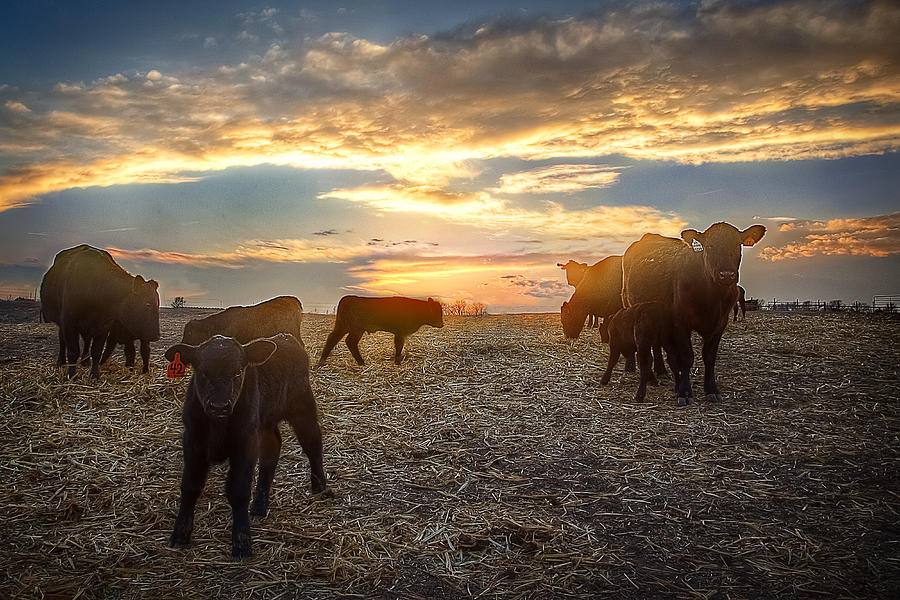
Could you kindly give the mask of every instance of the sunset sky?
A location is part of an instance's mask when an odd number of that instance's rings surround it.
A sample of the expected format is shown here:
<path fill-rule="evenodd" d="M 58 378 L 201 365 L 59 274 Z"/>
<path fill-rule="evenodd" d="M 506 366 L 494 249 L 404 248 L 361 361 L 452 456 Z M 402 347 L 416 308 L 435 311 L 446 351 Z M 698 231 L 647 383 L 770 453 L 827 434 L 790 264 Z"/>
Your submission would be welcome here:
<path fill-rule="evenodd" d="M 83 242 L 108 249 L 126 270 L 159 280 L 163 303 L 178 295 L 197 305 L 249 304 L 280 294 L 297 295 L 307 311 L 328 309 L 347 293 L 482 300 L 491 312 L 555 310 L 572 293 L 556 263 L 572 258 L 589 263 L 623 251 L 646 231 L 671 235 L 725 220 L 741 228 L 760 222 L 769 230 L 757 247 L 745 249 L 740 279 L 750 297 L 870 300 L 874 293 L 900 293 L 900 3 L 807 1 L 585 2 L 488 1 L 266 2 L 258 4 L 231 1 L 120 3 L 95 0 L 11 0 L 0 7 L 0 290 L 35 289 L 57 251 Z"/>

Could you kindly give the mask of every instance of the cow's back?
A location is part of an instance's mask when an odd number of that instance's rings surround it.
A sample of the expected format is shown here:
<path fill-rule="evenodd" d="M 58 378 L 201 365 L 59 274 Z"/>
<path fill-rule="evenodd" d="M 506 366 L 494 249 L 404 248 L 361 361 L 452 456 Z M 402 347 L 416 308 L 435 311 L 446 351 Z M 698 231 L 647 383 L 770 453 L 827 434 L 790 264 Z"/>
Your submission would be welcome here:
<path fill-rule="evenodd" d="M 130 292 L 130 285 L 133 278 L 115 262 L 108 252 L 84 244 L 58 253 L 53 264 L 44 277 L 41 287 L 42 312 L 45 320 L 59 323 L 64 313 L 69 314 L 79 314 L 84 312 L 101 310 L 119 301 Z"/>
<path fill-rule="evenodd" d="M 641 239 L 630 245 L 623 256 L 622 262 L 623 282 L 622 295 L 623 305 L 627 307 L 641 302 L 656 301 L 671 305 L 673 301 L 673 290 L 675 274 L 678 268 L 682 253 L 690 250 L 685 243 L 678 239 L 652 234 L 645 234 Z"/>
<path fill-rule="evenodd" d="M 294 401 L 309 390 L 309 374 L 310 360 L 302 340 L 287 332 L 265 337 L 277 345 L 277 349 L 270 359 L 256 368 L 261 394 L 260 421 L 263 425 L 275 422 L 283 417 L 286 409 L 284 403 Z"/>
<path fill-rule="evenodd" d="M 202 319 L 192 320 L 185 326 L 182 341 L 188 344 L 197 345 L 217 334 L 231 337 L 244 344 L 258 338 L 274 336 L 280 333 L 290 333 L 302 344 L 302 305 L 297 298 L 290 296 L 281 296 L 252 306 L 241 306 L 231 307 Z"/>

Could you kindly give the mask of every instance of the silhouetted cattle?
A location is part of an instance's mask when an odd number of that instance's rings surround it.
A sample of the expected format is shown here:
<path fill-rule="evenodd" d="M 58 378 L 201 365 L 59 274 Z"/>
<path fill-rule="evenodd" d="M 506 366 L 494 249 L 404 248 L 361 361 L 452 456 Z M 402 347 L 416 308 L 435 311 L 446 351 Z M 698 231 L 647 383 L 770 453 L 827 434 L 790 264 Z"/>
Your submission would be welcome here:
<path fill-rule="evenodd" d="M 344 296 L 338 304 L 335 325 L 327 339 L 318 363 L 319 367 L 323 364 L 337 343 L 346 335 L 346 345 L 359 366 L 365 364 L 359 351 L 358 344 L 363 334 L 381 331 L 393 333 L 395 341 L 395 363 L 399 365 L 406 337 L 415 332 L 423 325 L 429 325 L 433 327 L 443 327 L 442 305 L 430 298 L 426 301 L 402 297 L 372 298 L 353 296 Z"/>
<path fill-rule="evenodd" d="M 114 322 L 118 321 L 138 338 L 149 341 L 159 340 L 159 299 L 156 280 L 145 281 L 141 276 L 131 276 L 115 262 L 108 252 L 86 245 L 80 245 L 57 254 L 53 264 L 43 278 L 41 286 L 42 315 L 45 321 L 59 325 L 59 365 L 68 364 L 67 378 L 74 377 L 80 352 L 79 335 L 91 339 L 91 378 L 98 378 L 100 361 L 104 343 Z"/>
<path fill-rule="evenodd" d="M 581 263 L 570 259 L 567 263 L 556 263 L 560 268 L 566 272 L 567 283 L 573 287 L 577 288 L 589 266 L 585 263 Z M 600 318 L 595 313 L 588 313 L 588 317 L 587 328 L 598 328 L 600 325 Z M 601 334 L 601 340 L 603 339 Z"/>
<path fill-rule="evenodd" d="M 302 305 L 295 296 L 280 296 L 251 306 L 235 306 L 201 319 L 193 319 L 184 326 L 182 343 L 197 345 L 217 334 L 232 337 L 244 344 L 258 338 L 271 336 L 280 333 L 289 333 L 301 340 Z"/>
<path fill-rule="evenodd" d="M 216 335 L 199 345 L 177 344 L 166 350 L 165 357 L 172 362 L 178 353 L 182 362 L 193 367 L 183 407 L 184 436 L 182 441 L 184 464 L 178 513 L 170 540 L 172 547 L 189 544 L 192 531 L 195 504 L 202 491 L 211 464 L 230 461 L 225 493 L 232 509 L 232 556 L 239 557 L 251 556 L 250 515 L 265 517 L 268 510 L 270 491 L 281 449 L 281 438 L 278 427 L 279 421 L 288 420 L 310 463 L 312 492 L 316 494 L 326 490 L 326 476 L 323 468 L 321 431 L 318 422 L 316 403 L 309 384 L 309 358 L 301 341 L 289 334 L 280 334 L 241 345 L 234 338 Z M 258 460 L 259 470 L 252 508 L 248 511 L 253 473 Z"/>
<path fill-rule="evenodd" d="M 669 362 L 675 372 L 678 405 L 692 402 L 690 371 L 694 358 L 691 343 L 691 331 L 697 331 L 703 339 L 703 358 L 705 366 L 704 389 L 708 401 L 720 401 L 721 397 L 715 379 L 715 363 L 720 340 L 728 322 L 728 316 L 738 298 L 737 285 L 742 246 L 753 246 L 763 237 L 766 228 L 757 224 L 741 232 L 728 223 L 716 223 L 702 233 L 691 229 L 681 232 L 682 240 L 648 233 L 628 248 L 623 259 L 624 286 L 623 301 L 629 306 L 648 301 L 658 301 L 673 308 L 675 357 L 669 355 Z"/>
<path fill-rule="evenodd" d="M 746 313 L 746 294 L 745 290 L 742 286 L 738 285 L 738 302 L 734 305 L 733 312 L 733 321 L 736 322 L 737 320 L 738 311 L 740 308 L 741 315 L 741 319 L 745 321 Z"/>
<path fill-rule="evenodd" d="M 106 344 L 100 360 L 101 365 L 106 363 L 118 344 L 124 345 L 125 363 L 126 367 L 134 367 L 136 354 L 134 343 L 137 338 L 120 323 L 116 321 L 112 326 L 106 340 Z M 150 347 L 149 340 L 140 340 L 140 351 L 143 364 L 142 373 L 147 373 L 149 369 L 149 361 Z M 93 340 L 83 335 L 83 349 L 81 359 L 83 366 L 88 359 Z"/>
<path fill-rule="evenodd" d="M 657 379 L 651 368 L 651 356 L 653 348 L 663 347 L 671 358 L 674 351 L 673 318 L 671 307 L 659 302 L 642 302 L 621 310 L 611 317 L 609 329 L 610 339 L 610 348 L 607 368 L 599 383 L 605 385 L 609 383 L 613 369 L 617 363 L 620 355 L 626 357 L 626 370 L 628 370 L 627 363 L 636 353 L 640 376 L 639 385 L 634 397 L 634 402 L 641 402 L 645 398 L 647 382 L 657 385 Z"/>
<path fill-rule="evenodd" d="M 580 335 L 588 314 L 594 314 L 605 319 L 600 326 L 601 341 L 608 341 L 608 318 L 622 308 L 622 256 L 610 256 L 587 268 L 570 300 L 562 304 L 561 317 L 564 333 L 567 338 L 574 339 Z"/>

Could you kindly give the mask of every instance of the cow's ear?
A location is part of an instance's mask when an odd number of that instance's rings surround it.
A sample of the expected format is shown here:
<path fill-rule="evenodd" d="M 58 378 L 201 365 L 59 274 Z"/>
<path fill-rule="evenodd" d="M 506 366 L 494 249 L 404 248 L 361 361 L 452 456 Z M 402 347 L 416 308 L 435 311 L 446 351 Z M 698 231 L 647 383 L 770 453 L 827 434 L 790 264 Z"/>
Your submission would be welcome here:
<path fill-rule="evenodd" d="M 430 297 L 426 300 L 430 303 L 433 303 L 434 302 L 433 298 Z"/>
<path fill-rule="evenodd" d="M 765 227 L 761 225 L 754 225 L 740 232 L 743 246 L 753 246 L 762 239 L 766 231 Z"/>
<path fill-rule="evenodd" d="M 165 351 L 165 357 L 167 361 L 172 362 L 175 358 L 176 354 L 180 354 L 180 359 L 183 364 L 191 364 L 193 361 L 194 353 L 198 347 L 182 343 L 180 343 L 172 346 Z"/>
<path fill-rule="evenodd" d="M 156 291 L 156 288 L 157 290 L 159 285 L 157 281 L 153 280 L 151 280 L 148 282 Z"/>
<path fill-rule="evenodd" d="M 272 341 L 265 339 L 258 339 L 242 346 L 244 353 L 244 364 L 247 366 L 254 366 L 263 364 L 272 357 L 277 349 L 277 345 Z"/>
<path fill-rule="evenodd" d="M 684 241 L 690 245 L 695 252 L 703 251 L 702 234 L 693 229 L 689 229 L 682 231 L 681 236 Z"/>
<path fill-rule="evenodd" d="M 566 270 L 566 265 L 562 263 L 557 263 L 557 266 L 561 268 L 562 270 Z"/>

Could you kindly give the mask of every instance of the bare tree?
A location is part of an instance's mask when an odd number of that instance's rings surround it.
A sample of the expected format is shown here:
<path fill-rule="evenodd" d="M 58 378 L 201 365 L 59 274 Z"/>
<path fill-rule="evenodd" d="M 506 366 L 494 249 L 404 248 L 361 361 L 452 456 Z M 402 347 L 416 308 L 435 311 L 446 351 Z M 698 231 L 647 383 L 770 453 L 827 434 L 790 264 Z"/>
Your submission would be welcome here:
<path fill-rule="evenodd" d="M 175 297 L 173 301 L 171 303 L 171 307 L 174 308 L 181 308 L 185 307 L 185 298 L 183 297 Z"/>
<path fill-rule="evenodd" d="M 482 316 L 486 314 L 486 305 L 481 302 L 472 302 L 466 310 L 466 314 L 473 316 Z"/>

